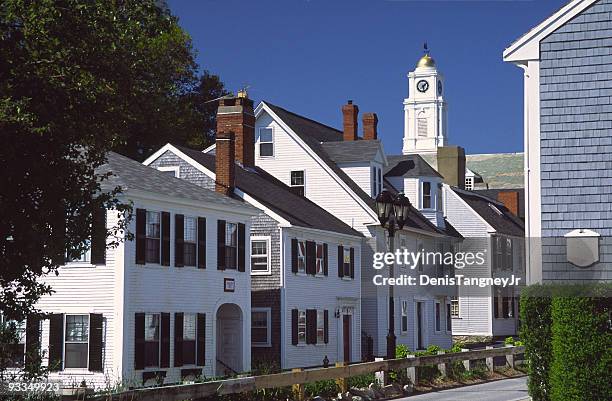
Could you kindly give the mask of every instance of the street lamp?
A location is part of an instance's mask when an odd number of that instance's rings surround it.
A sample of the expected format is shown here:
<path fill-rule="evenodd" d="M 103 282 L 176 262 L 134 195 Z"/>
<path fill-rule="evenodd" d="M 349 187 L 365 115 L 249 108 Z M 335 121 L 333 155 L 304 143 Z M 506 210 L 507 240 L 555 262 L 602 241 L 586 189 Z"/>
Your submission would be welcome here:
<path fill-rule="evenodd" d="M 377 216 L 382 227 L 387 229 L 389 238 L 388 249 L 390 252 L 394 252 L 394 237 L 397 223 L 397 229 L 401 230 L 406 222 L 411 206 L 410 202 L 405 196 L 403 192 L 398 193 L 394 198 L 385 188 L 376 198 Z M 389 319 L 387 341 L 387 359 L 395 359 L 395 354 L 396 342 L 394 318 L 394 289 L 392 285 L 389 285 Z M 389 265 L 389 277 L 394 277 L 394 264 Z"/>

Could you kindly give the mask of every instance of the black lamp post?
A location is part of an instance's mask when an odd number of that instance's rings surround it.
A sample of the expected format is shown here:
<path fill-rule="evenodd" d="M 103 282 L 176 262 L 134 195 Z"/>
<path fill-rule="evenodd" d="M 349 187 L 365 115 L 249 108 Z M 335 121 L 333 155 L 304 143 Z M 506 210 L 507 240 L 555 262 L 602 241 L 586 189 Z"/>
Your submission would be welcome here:
<path fill-rule="evenodd" d="M 389 238 L 388 249 L 390 252 L 394 252 L 394 237 L 397 223 L 397 229 L 401 230 L 403 227 L 409 214 L 411 205 L 409 201 L 402 192 L 393 197 L 387 190 L 383 190 L 376 198 L 376 203 L 378 218 L 382 227 L 387 229 Z M 394 289 L 392 285 L 389 285 L 389 309 L 387 343 L 387 359 L 395 359 L 396 342 L 394 316 Z M 394 277 L 394 264 L 389 265 L 389 277 Z"/>

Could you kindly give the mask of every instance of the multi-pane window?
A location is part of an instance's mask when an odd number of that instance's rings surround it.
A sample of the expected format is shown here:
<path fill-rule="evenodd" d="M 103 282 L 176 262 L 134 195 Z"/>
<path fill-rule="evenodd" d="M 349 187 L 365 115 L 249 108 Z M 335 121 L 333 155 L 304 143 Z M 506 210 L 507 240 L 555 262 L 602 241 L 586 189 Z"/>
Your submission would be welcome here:
<path fill-rule="evenodd" d="M 259 155 L 265 157 L 269 157 L 274 155 L 273 140 L 273 128 L 259 128 Z"/>
<path fill-rule="evenodd" d="M 197 324 L 196 313 L 185 313 L 183 316 L 183 339 L 182 343 L 183 351 L 183 363 L 186 365 L 192 364 L 196 365 L 196 342 Z"/>
<path fill-rule="evenodd" d="M 446 304 L 446 330 L 447 332 L 451 332 L 452 330 L 452 315 L 451 304 L 452 303 L 448 302 Z"/>
<path fill-rule="evenodd" d="M 317 310 L 317 344 L 323 344 L 325 340 L 325 336 L 324 317 L 324 311 L 322 310 Z"/>
<path fill-rule="evenodd" d="M 147 211 L 146 216 L 146 263 L 160 263 L 160 213 L 158 212 Z"/>
<path fill-rule="evenodd" d="M 298 241 L 298 272 L 301 273 L 305 273 L 306 269 L 306 242 L 304 241 Z"/>
<path fill-rule="evenodd" d="M 145 318 L 145 367 L 159 367 L 160 349 L 160 314 L 152 314 L 146 313 Z"/>
<path fill-rule="evenodd" d="M 251 314 L 251 337 L 252 345 L 261 347 L 262 346 L 271 346 L 270 331 L 270 315 L 271 313 L 270 308 L 253 308 Z"/>
<path fill-rule="evenodd" d="M 439 332 L 441 329 L 441 306 L 440 302 L 436 301 L 435 302 L 435 331 Z"/>
<path fill-rule="evenodd" d="M 291 171 L 290 176 L 290 181 L 291 187 L 293 192 L 303 197 L 305 193 L 305 178 L 303 169 L 298 171 Z"/>
<path fill-rule="evenodd" d="M 88 368 L 88 350 L 89 328 L 89 315 L 66 315 L 65 320 L 65 343 L 64 348 L 65 352 L 64 367 L 67 368 Z"/>
<path fill-rule="evenodd" d="M 226 262 L 225 265 L 226 269 L 237 269 L 237 254 L 238 250 L 237 245 L 237 238 L 238 232 L 236 223 L 230 223 L 226 223 L 225 244 L 225 258 Z"/>
<path fill-rule="evenodd" d="M 306 311 L 301 309 L 298 313 L 298 344 L 305 344 L 306 342 Z"/>
<path fill-rule="evenodd" d="M 513 268 L 513 253 L 512 242 L 511 238 L 507 238 L 505 239 L 506 243 L 506 250 L 505 248 L 506 254 L 506 262 L 504 268 L 508 270 L 512 270 Z"/>
<path fill-rule="evenodd" d="M 196 254 L 197 232 L 197 225 L 196 218 L 192 217 L 184 217 L 184 241 L 183 250 L 184 257 L 183 262 L 185 266 L 196 266 Z"/>
<path fill-rule="evenodd" d="M 493 238 L 494 241 L 496 241 L 496 268 L 499 269 L 503 269 L 504 267 L 504 250 L 502 244 L 505 244 L 505 240 L 498 236 Z"/>
<path fill-rule="evenodd" d="M 401 303 L 401 332 L 405 334 L 408 330 L 408 301 L 406 300 L 402 300 Z"/>
<path fill-rule="evenodd" d="M 346 277 L 350 277 L 350 269 L 351 261 L 350 248 L 343 248 L 343 254 L 344 252 L 343 259 L 343 276 Z"/>
<path fill-rule="evenodd" d="M 450 311 L 451 317 L 454 317 L 458 318 L 459 316 L 459 301 L 458 297 L 452 297 L 450 303 Z"/>
<path fill-rule="evenodd" d="M 4 328 L 8 329 L 12 332 L 14 326 L 17 341 L 16 343 L 4 344 L 6 360 L 4 366 L 11 368 L 16 368 L 23 367 L 25 351 L 25 322 L 18 322 L 11 320 L 5 320 L 4 316 L 0 313 L 0 328 Z"/>
<path fill-rule="evenodd" d="M 270 273 L 269 254 L 269 238 L 264 238 L 260 239 L 258 238 L 251 238 L 251 273 Z"/>
<path fill-rule="evenodd" d="M 325 274 L 324 273 L 325 258 L 324 251 L 324 245 L 321 243 L 317 243 L 316 246 L 316 274 L 321 275 Z"/>
<path fill-rule="evenodd" d="M 473 190 L 474 188 L 474 177 L 465 177 L 465 189 L 468 190 Z"/>
<path fill-rule="evenodd" d="M 432 191 L 431 182 L 426 181 L 422 183 L 422 208 L 425 209 L 430 209 L 432 206 Z"/>

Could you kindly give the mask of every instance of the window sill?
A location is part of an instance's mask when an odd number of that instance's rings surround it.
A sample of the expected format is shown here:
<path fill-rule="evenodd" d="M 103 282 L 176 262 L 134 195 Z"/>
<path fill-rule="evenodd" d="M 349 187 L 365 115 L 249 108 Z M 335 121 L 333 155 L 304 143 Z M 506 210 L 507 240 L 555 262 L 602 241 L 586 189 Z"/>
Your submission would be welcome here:
<path fill-rule="evenodd" d="M 267 343 L 252 343 L 252 347 L 255 348 L 270 348 L 272 347 L 271 344 Z"/>
<path fill-rule="evenodd" d="M 272 272 L 270 271 L 255 271 L 251 270 L 251 275 L 254 276 L 267 276 L 272 275 Z"/>
<path fill-rule="evenodd" d="M 354 279 L 350 277 L 344 276 L 341 279 L 344 281 L 354 281 Z"/>
<path fill-rule="evenodd" d="M 298 272 L 300 271 L 296 272 L 295 271 L 294 275 L 303 277 L 307 277 L 308 276 L 307 273 L 303 272 Z"/>
<path fill-rule="evenodd" d="M 323 273 L 317 273 L 316 272 L 315 277 L 322 278 L 328 277 Z"/>
<path fill-rule="evenodd" d="M 86 262 L 70 262 L 62 266 L 65 268 L 94 268 L 98 266 L 98 265 L 93 264 Z"/>
<path fill-rule="evenodd" d="M 57 373 L 60 375 L 94 375 L 96 372 L 89 371 L 88 369 L 84 368 L 67 368 Z M 103 372 L 98 372 L 101 373 Z"/>

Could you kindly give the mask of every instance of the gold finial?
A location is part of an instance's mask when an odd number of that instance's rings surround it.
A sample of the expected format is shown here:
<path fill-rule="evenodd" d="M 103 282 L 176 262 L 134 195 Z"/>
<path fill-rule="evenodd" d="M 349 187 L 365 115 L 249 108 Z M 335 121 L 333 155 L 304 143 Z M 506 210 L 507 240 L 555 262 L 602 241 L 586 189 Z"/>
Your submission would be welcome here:
<path fill-rule="evenodd" d="M 434 58 L 430 57 L 427 42 L 425 42 L 423 48 L 423 50 L 425 54 L 421 57 L 417 63 L 416 67 L 419 68 L 431 68 L 435 67 L 435 63 Z"/>

